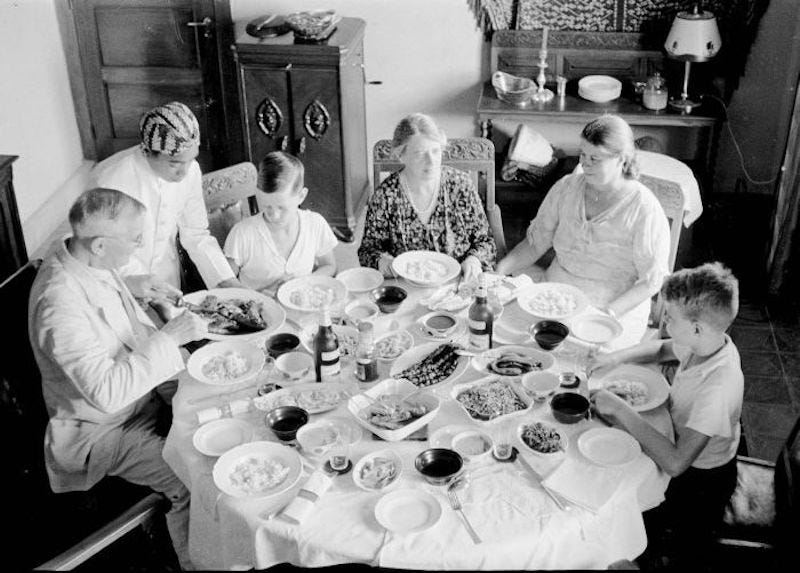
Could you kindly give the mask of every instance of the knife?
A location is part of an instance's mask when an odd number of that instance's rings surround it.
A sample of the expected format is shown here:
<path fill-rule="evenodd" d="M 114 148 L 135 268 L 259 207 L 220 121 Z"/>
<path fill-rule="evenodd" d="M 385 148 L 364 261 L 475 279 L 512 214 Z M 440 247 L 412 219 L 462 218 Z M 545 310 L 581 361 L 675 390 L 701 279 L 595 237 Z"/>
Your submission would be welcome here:
<path fill-rule="evenodd" d="M 533 468 L 524 458 L 521 453 L 516 458 L 520 463 L 534 478 L 538 484 L 560 509 L 566 511 L 571 508 L 567 507 L 560 498 L 548 488 L 544 485 L 542 476 L 537 472 Z"/>

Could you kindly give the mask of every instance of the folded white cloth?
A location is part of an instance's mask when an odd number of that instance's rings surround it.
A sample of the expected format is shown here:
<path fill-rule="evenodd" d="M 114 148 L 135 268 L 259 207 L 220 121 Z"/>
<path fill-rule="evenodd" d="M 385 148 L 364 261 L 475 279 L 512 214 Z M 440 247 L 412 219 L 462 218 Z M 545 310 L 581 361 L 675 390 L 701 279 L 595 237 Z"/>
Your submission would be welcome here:
<path fill-rule="evenodd" d="M 251 399 L 240 399 L 229 402 L 218 407 L 212 407 L 199 410 L 196 413 L 199 425 L 202 425 L 208 422 L 225 417 L 231 417 L 246 413 L 250 410 Z"/>
<path fill-rule="evenodd" d="M 317 500 L 328 490 L 332 483 L 333 477 L 319 470 L 316 470 L 309 478 L 306 483 L 302 486 L 297 495 L 282 512 L 282 517 L 286 520 L 295 524 L 299 524 L 311 513 Z"/>
<path fill-rule="evenodd" d="M 624 476 L 620 469 L 587 464 L 568 456 L 561 465 L 543 481 L 543 485 L 576 505 L 595 513 L 610 500 L 617 490 Z"/>

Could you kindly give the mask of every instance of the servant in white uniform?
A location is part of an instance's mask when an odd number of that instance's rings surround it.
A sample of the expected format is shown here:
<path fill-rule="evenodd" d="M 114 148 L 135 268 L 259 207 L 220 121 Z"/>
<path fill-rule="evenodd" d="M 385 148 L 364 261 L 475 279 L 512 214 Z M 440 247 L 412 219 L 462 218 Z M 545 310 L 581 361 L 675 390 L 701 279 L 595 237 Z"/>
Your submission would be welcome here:
<path fill-rule="evenodd" d="M 317 212 L 299 209 L 309 190 L 304 185 L 304 167 L 300 160 L 286 153 L 278 151 L 269 153 L 259 164 L 256 200 L 259 204 L 260 213 L 240 221 L 231 230 L 226 240 L 224 251 L 232 268 L 236 271 L 240 280 L 245 286 L 258 290 L 273 290 L 291 278 L 312 274 L 334 276 L 336 266 L 333 251 L 338 242 L 327 221 Z"/>
<path fill-rule="evenodd" d="M 198 121 L 190 109 L 182 103 L 172 102 L 148 111 L 140 119 L 141 145 L 119 152 L 98 164 L 92 172 L 91 185 L 120 190 L 143 203 L 147 209 L 142 245 L 136 249 L 130 263 L 121 272 L 135 296 L 142 298 L 159 298 L 161 293 L 172 290 L 164 287 L 162 282 L 180 289 L 180 269 L 176 240 L 176 235 L 194 263 L 208 288 L 232 286 L 240 286 L 228 264 L 216 239 L 209 233 L 207 213 L 202 191 L 201 170 L 196 160 L 199 150 L 200 138 Z"/>
<path fill-rule="evenodd" d="M 164 493 L 172 503 L 166 522 L 182 567 L 191 568 L 187 548 L 190 493 L 161 457 L 164 439 L 155 433 L 156 387 L 185 369 L 179 346 L 206 337 L 206 323 L 188 311 L 156 330 L 116 271 L 127 263 L 143 239 L 145 205 L 125 194 L 111 189 L 93 189 L 82 193 L 69 212 L 73 235 L 53 248 L 39 271 L 30 295 L 29 326 L 30 341 L 42 378 L 43 395 L 50 418 L 45 437 L 45 460 L 53 492 L 86 491 L 108 474 Z"/>

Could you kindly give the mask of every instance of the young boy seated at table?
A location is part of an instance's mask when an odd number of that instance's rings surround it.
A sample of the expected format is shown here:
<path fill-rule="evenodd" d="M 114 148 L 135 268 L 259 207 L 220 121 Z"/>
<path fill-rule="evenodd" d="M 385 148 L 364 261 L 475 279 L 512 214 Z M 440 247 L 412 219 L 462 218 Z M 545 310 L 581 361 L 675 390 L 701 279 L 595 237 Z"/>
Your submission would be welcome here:
<path fill-rule="evenodd" d="M 268 153 L 259 165 L 256 198 L 260 212 L 237 223 L 231 230 L 225 242 L 224 252 L 234 272 L 245 286 L 258 290 L 274 290 L 290 278 L 312 274 L 334 276 L 336 267 L 333 251 L 338 242 L 326 220 L 319 213 L 298 208 L 307 196 L 308 190 L 304 185 L 304 166 L 296 157 L 280 151 Z"/>
<path fill-rule="evenodd" d="M 685 558 L 684 565 L 699 565 L 698 559 L 708 555 L 703 549 L 712 539 L 715 528 L 721 523 L 725 506 L 734 490 L 737 482 L 736 454 L 739 443 L 744 381 L 739 354 L 733 342 L 726 332 L 738 312 L 738 280 L 721 263 L 708 263 L 696 268 L 680 270 L 667 277 L 661 289 L 666 305 L 666 327 L 669 339 L 649 341 L 595 358 L 588 368 L 591 373 L 599 367 L 629 362 L 652 362 L 678 359 L 680 363 L 671 386 L 668 405 L 675 432 L 675 444 L 651 426 L 622 399 L 609 391 L 600 389 L 591 399 L 597 412 L 634 436 L 647 454 L 672 478 L 661 506 L 644 514 L 651 539 L 645 558 L 666 554 L 678 563 Z M 662 535 L 663 548 L 654 539 L 656 527 Z"/>

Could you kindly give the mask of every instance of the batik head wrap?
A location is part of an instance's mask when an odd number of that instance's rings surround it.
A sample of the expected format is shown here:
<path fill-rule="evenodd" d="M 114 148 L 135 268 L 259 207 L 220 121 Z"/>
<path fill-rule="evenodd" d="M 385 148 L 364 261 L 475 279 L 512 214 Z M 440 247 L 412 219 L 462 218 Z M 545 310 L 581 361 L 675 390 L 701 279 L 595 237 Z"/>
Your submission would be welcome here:
<path fill-rule="evenodd" d="M 171 102 L 154 108 L 142 115 L 139 124 L 142 149 L 146 152 L 155 153 L 162 153 L 172 156 L 182 153 L 195 144 L 200 144 L 199 122 L 189 107 L 179 102 Z"/>

